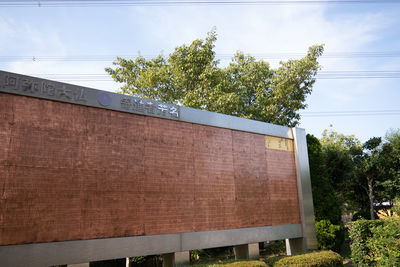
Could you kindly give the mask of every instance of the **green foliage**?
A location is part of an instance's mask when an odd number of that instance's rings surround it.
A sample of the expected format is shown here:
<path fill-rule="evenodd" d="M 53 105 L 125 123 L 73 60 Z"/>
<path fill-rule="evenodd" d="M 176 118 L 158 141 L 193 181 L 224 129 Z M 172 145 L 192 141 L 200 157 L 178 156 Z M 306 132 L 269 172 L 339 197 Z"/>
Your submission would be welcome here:
<path fill-rule="evenodd" d="M 146 256 L 136 256 L 138 257 L 134 257 L 130 258 L 130 261 L 134 264 L 140 264 L 145 262 L 146 260 Z"/>
<path fill-rule="evenodd" d="M 214 248 L 202 249 L 194 250 L 190 251 L 190 258 L 192 263 L 206 262 L 210 261 L 214 261 L 217 259 L 222 261 L 230 259 L 233 252 L 233 248 L 232 246 L 228 246 L 226 247 L 218 247 Z"/>
<path fill-rule="evenodd" d="M 200 249 L 196 250 L 190 250 L 190 261 L 193 262 L 197 261 L 199 259 L 200 255 L 204 253 L 204 250 Z"/>
<path fill-rule="evenodd" d="M 326 169 L 327 181 L 330 183 L 332 190 L 330 194 L 333 194 L 336 201 L 342 208 L 352 210 L 353 209 L 358 210 L 363 209 L 368 201 L 364 191 L 358 184 L 356 173 L 356 167 L 360 159 L 362 152 L 362 146 L 360 141 L 353 135 L 343 135 L 331 129 L 324 131 L 321 138 L 322 156 Z M 339 221 L 330 220 L 335 224 L 339 224 Z"/>
<path fill-rule="evenodd" d="M 311 135 L 307 135 L 307 141 L 310 170 L 312 188 L 314 208 L 316 221 L 318 221 L 326 219 L 330 221 L 334 224 L 341 224 L 341 202 L 335 195 L 335 190 L 329 178 L 321 144 L 317 138 Z"/>
<path fill-rule="evenodd" d="M 280 63 L 280 67 L 276 69 L 271 69 L 269 63 L 239 52 L 234 56 L 229 66 L 222 68 L 218 67 L 219 62 L 215 58 L 214 45 L 217 38 L 216 31 L 212 30 L 204 40 L 195 40 L 189 45 L 178 46 L 168 57 L 161 55 L 155 58 L 148 60 L 139 55 L 135 60 L 119 58 L 113 63 L 116 68 L 105 68 L 115 81 L 122 83 L 121 92 L 127 94 L 153 99 L 226 114 L 283 125 L 293 126 L 297 125 L 300 118 L 298 111 L 306 107 L 305 100 L 307 95 L 311 93 L 317 71 L 321 68 L 317 61 L 323 52 L 323 45 L 318 45 L 310 47 L 307 54 L 304 58 Z"/>
<path fill-rule="evenodd" d="M 343 227 L 339 225 L 334 225 L 328 220 L 320 220 L 322 221 L 318 221 L 315 225 L 316 229 L 316 234 L 318 242 L 318 245 L 319 249 L 325 250 L 329 250 L 333 249 L 338 250 L 343 240 L 339 237 L 341 237 L 341 232 L 343 231 Z"/>
<path fill-rule="evenodd" d="M 367 246 L 370 250 L 369 257 L 371 261 L 375 263 L 379 266 L 400 266 L 400 219 L 396 218 L 390 218 L 386 220 L 383 225 L 372 226 L 371 230 L 373 237 L 367 240 Z"/>
<path fill-rule="evenodd" d="M 275 262 L 273 266 L 286 266 L 307 267 L 328 267 L 343 266 L 343 261 L 342 257 L 338 254 L 332 251 L 322 251 L 318 252 L 314 252 L 295 256 L 283 258 Z"/>
<path fill-rule="evenodd" d="M 362 219 L 369 220 L 371 219 L 369 211 L 365 210 L 360 210 L 362 211 L 359 211 L 353 214 L 351 221 L 352 219 L 352 221 L 356 221 Z M 377 214 L 375 214 L 375 217 L 377 217 Z"/>
<path fill-rule="evenodd" d="M 332 130 L 324 130 L 321 140 L 322 150 L 327 168 L 328 175 L 330 180 L 332 184 L 337 185 L 341 185 L 349 180 L 353 176 L 355 163 L 361 153 L 361 142 L 353 135 L 344 135 L 337 132 L 331 129 Z"/>
<path fill-rule="evenodd" d="M 272 241 L 268 243 L 264 243 L 263 248 L 264 253 L 267 255 L 274 255 L 284 253 L 286 253 L 286 247 L 285 240 L 279 240 L 275 241 Z"/>
<path fill-rule="evenodd" d="M 131 257 L 130 259 L 130 263 L 132 267 L 138 267 L 155 266 L 159 266 L 162 264 L 162 260 L 160 256 L 156 255 L 149 255 L 147 256 L 143 256 Z"/>
<path fill-rule="evenodd" d="M 400 130 L 393 130 L 387 134 L 384 143 L 380 137 L 373 137 L 362 145 L 353 135 L 344 135 L 336 132 L 331 129 L 324 131 L 321 139 L 322 153 L 329 182 L 332 186 L 335 196 L 345 209 L 352 212 L 356 211 L 358 217 L 369 218 L 375 218 L 376 208 L 375 204 L 387 201 L 392 202 L 395 197 L 400 195 Z"/>
<path fill-rule="evenodd" d="M 400 216 L 400 197 L 396 197 L 393 202 L 392 212 L 396 214 L 398 216 Z"/>
<path fill-rule="evenodd" d="M 340 150 L 345 150 L 349 151 L 361 147 L 361 142 L 354 136 L 356 135 L 345 135 L 337 132 L 331 129 L 325 129 L 322 134 L 321 143 L 325 146 L 334 146 L 338 148 Z"/>
<path fill-rule="evenodd" d="M 400 266 L 400 218 L 390 218 L 383 220 L 360 220 L 351 223 L 349 230 L 351 242 L 352 259 L 354 263 L 360 266 Z"/>
<path fill-rule="evenodd" d="M 366 256 L 369 254 L 369 250 L 366 244 L 368 239 L 372 237 L 371 228 L 370 230 L 372 224 L 380 224 L 383 222 L 380 220 L 375 220 L 373 221 L 361 219 L 353 222 L 349 224 L 349 235 L 351 242 L 350 249 L 351 247 L 351 256 L 353 263 L 359 266 L 368 266 L 372 264 L 371 260 Z"/>
<path fill-rule="evenodd" d="M 261 261 L 251 260 L 240 260 L 236 261 L 232 260 L 227 260 L 225 261 L 221 261 L 209 263 L 204 263 L 191 265 L 191 266 L 198 267 L 266 267 L 269 266 L 265 263 Z"/>
<path fill-rule="evenodd" d="M 322 146 L 318 139 L 311 135 L 307 135 L 308 155 L 309 155 L 310 169 L 313 197 L 315 216 L 317 222 L 316 225 L 317 237 L 320 249 L 333 249 L 338 252 L 344 240 L 344 229 L 342 225 L 341 216 L 342 211 L 341 208 L 342 204 L 340 199 L 335 194 L 335 189 L 329 176 L 328 171 L 325 154 L 323 153 Z"/>
<path fill-rule="evenodd" d="M 400 130 L 391 130 L 386 134 L 385 139 L 386 142 L 383 144 L 379 156 L 379 163 L 378 169 L 382 176 L 386 177 L 383 181 L 379 181 L 378 186 L 382 189 L 381 192 L 378 192 L 377 197 L 380 202 L 385 201 L 394 201 L 395 198 L 400 198 Z"/>

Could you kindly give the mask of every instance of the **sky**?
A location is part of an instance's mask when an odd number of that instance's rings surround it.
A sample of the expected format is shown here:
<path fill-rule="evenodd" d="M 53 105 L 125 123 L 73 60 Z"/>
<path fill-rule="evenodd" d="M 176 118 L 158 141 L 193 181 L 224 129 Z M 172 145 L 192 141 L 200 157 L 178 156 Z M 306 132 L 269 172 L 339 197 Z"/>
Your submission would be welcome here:
<path fill-rule="evenodd" d="M 308 133 L 320 138 L 324 129 L 328 128 L 347 135 L 353 134 L 363 142 L 374 136 L 384 136 L 389 129 L 400 129 L 400 1 L 376 1 L 353 4 L 324 1 L 293 3 L 286 1 L 279 3 L 238 4 L 234 5 L 222 4 L 133 5 L 128 3 L 145 3 L 143 0 L 98 2 L 88 1 L 86 5 L 79 1 L 58 1 L 59 5 L 50 6 L 51 1 L 8 1 L 0 0 L 0 69 L 13 72 L 81 85 L 102 90 L 117 91 L 121 84 L 115 83 L 104 70 L 105 66 L 110 67 L 117 56 L 132 58 L 140 52 L 144 57 L 153 57 L 161 53 L 168 55 L 177 46 L 191 43 L 194 39 L 205 38 L 208 32 L 215 26 L 218 35 L 215 50 L 221 66 L 225 66 L 237 50 L 267 61 L 275 68 L 279 66 L 279 61 L 300 58 L 305 55 L 309 46 L 316 44 L 325 44 L 325 51 L 320 60 L 322 68 L 316 79 L 312 93 L 306 98 L 307 108 L 301 112 L 302 116 L 299 127 L 305 128 Z M 15 7 L 15 2 L 23 5 Z"/>

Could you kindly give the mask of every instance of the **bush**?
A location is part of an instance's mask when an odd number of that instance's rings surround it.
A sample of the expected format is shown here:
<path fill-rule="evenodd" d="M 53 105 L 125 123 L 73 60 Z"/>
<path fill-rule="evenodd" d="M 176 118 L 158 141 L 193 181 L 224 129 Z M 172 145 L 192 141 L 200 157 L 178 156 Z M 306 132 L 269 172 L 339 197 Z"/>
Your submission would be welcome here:
<path fill-rule="evenodd" d="M 233 247 L 231 246 L 227 246 L 229 247 L 222 247 L 214 248 L 202 249 L 194 250 L 190 251 L 190 259 L 192 263 L 195 263 L 199 261 L 205 262 L 203 261 L 218 260 L 225 260 L 229 258 L 233 252 Z"/>
<path fill-rule="evenodd" d="M 338 225 L 334 225 L 328 220 L 321 220 L 315 224 L 316 230 L 316 234 L 318 242 L 318 245 L 319 249 L 326 250 L 332 250 L 338 251 L 342 242 L 343 242 L 343 233 L 344 229 L 342 226 Z"/>
<path fill-rule="evenodd" d="M 396 214 L 398 216 L 400 216 L 400 197 L 396 197 L 393 202 L 392 212 Z"/>
<path fill-rule="evenodd" d="M 265 255 L 274 255 L 279 254 L 286 253 L 286 247 L 285 240 L 278 240 L 276 241 L 272 241 L 268 243 L 264 243 L 263 246 L 262 250 L 260 250 L 260 254 L 261 252 Z"/>
<path fill-rule="evenodd" d="M 384 220 L 384 224 L 382 225 L 373 226 L 371 229 L 373 236 L 367 242 L 367 246 L 370 252 L 368 256 L 369 256 L 370 260 L 375 263 L 379 266 L 400 266 L 400 219 L 389 218 L 391 219 Z"/>
<path fill-rule="evenodd" d="M 351 256 L 354 263 L 360 266 L 373 266 L 377 265 L 382 266 L 400 266 L 400 218 L 390 218 L 383 220 L 361 220 L 351 223 L 349 231 L 351 242 Z"/>
<path fill-rule="evenodd" d="M 378 225 L 384 223 L 378 219 L 373 221 L 369 220 L 362 219 L 357 221 L 349 223 L 349 235 L 351 242 L 350 246 L 351 250 L 351 257 L 354 264 L 362 266 L 370 266 L 372 263 L 368 256 L 369 254 L 369 250 L 366 244 L 368 239 L 372 237 L 371 227 L 374 225 Z"/>
<path fill-rule="evenodd" d="M 338 254 L 332 251 L 321 251 L 319 252 L 314 252 L 295 256 L 287 257 L 281 259 L 275 262 L 273 266 L 286 266 L 307 267 L 330 267 L 343 266 L 343 261 L 342 257 Z"/>
<path fill-rule="evenodd" d="M 154 267 L 163 265 L 162 264 L 162 261 L 160 256 L 156 255 L 150 255 L 146 256 L 142 256 L 132 257 L 130 258 L 130 262 L 132 267 L 145 267 L 150 266 Z M 125 266 L 125 262 L 121 265 Z M 117 266 L 122 266 L 120 265 L 119 265 Z"/>

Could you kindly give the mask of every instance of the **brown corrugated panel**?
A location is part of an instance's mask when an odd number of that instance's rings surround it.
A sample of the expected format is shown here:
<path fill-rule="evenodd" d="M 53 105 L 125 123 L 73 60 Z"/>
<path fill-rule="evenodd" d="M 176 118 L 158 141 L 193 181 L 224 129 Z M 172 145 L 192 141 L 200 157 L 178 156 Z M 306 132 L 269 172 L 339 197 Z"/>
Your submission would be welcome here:
<path fill-rule="evenodd" d="M 293 152 L 267 149 L 263 135 L 113 111 L 1 93 L 0 98 L 0 208 L 0 245 L 160 234 L 225 229 L 295 223 L 299 223 L 298 201 L 294 157 Z"/>

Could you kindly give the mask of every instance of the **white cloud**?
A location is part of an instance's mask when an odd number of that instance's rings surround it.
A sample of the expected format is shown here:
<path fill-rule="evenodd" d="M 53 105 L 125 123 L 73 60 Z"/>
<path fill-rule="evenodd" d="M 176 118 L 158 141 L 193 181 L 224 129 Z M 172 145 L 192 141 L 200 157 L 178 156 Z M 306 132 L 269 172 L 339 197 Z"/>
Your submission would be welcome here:
<path fill-rule="evenodd" d="M 305 5 L 293 6 L 289 5 L 277 6 L 266 5 L 266 6 L 207 7 L 183 7 L 148 9 L 146 14 L 141 7 L 141 13 L 146 19 L 143 23 L 147 33 L 153 36 L 155 40 L 161 44 L 167 43 L 171 48 L 184 43 L 188 43 L 197 38 L 201 38 L 215 25 L 219 36 L 217 43 L 216 50 L 223 53 L 233 53 L 238 50 L 248 53 L 290 52 L 305 53 L 310 45 L 324 43 L 327 51 L 353 51 L 359 49 L 376 38 L 376 31 L 385 25 L 385 19 L 382 14 L 376 13 L 343 15 L 328 18 L 327 14 L 329 10 L 324 6 Z"/>

